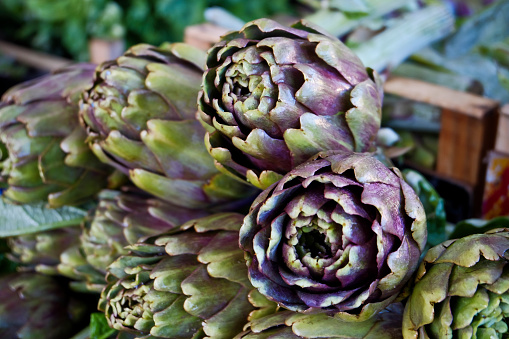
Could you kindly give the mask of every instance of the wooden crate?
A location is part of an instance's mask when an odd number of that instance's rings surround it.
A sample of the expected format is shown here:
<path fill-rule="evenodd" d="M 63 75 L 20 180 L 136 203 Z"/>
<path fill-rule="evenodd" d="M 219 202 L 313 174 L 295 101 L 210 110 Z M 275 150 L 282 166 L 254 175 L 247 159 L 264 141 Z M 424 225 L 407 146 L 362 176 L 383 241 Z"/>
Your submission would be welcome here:
<path fill-rule="evenodd" d="M 396 77 L 388 79 L 384 86 L 385 92 L 441 108 L 441 127 L 439 136 L 438 157 L 435 172 L 440 175 L 444 176 L 471 186 L 474 196 L 474 210 L 472 215 L 479 216 L 481 212 L 481 202 L 484 186 L 487 164 L 486 158 L 489 151 L 494 148 L 497 131 L 499 105 L 497 101 L 468 93 L 456 91 L 451 89 L 413 79 Z"/>
<path fill-rule="evenodd" d="M 0 41 L 0 53 L 11 57 L 15 59 L 19 62 L 26 65 L 45 71 L 53 71 L 59 68 L 67 66 L 73 63 L 73 60 L 66 59 L 56 56 L 36 51 L 20 46 L 4 41 Z"/>

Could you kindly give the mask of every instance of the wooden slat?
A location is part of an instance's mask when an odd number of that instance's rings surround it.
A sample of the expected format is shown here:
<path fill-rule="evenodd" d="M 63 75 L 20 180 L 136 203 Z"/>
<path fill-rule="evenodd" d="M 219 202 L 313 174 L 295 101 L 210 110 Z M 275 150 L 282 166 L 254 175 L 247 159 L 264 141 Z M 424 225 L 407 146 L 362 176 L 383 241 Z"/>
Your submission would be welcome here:
<path fill-rule="evenodd" d="M 47 71 L 53 71 L 57 69 L 69 65 L 74 61 L 50 55 L 45 53 L 34 51 L 30 49 L 18 46 L 14 44 L 3 41 L 0 41 L 0 53 L 14 58 L 19 62 L 26 65 L 42 70 Z"/>
<path fill-rule="evenodd" d="M 99 64 L 105 61 L 111 60 L 115 59 L 120 56 L 125 52 L 125 45 L 124 40 L 111 40 L 95 39 L 91 39 L 89 42 L 90 60 L 92 63 Z"/>
<path fill-rule="evenodd" d="M 207 23 L 203 23 L 205 24 L 194 25 L 186 27 L 184 34 L 184 42 L 204 50 L 208 50 L 214 43 L 218 42 L 221 36 L 225 34 L 230 31 L 228 29 L 211 24 Z"/>
<path fill-rule="evenodd" d="M 494 100 L 464 92 L 457 91 L 437 85 L 413 79 L 398 77 L 390 77 L 384 85 L 385 92 L 436 106 L 480 119 L 488 112 L 492 110 L 498 106 L 498 102 Z"/>

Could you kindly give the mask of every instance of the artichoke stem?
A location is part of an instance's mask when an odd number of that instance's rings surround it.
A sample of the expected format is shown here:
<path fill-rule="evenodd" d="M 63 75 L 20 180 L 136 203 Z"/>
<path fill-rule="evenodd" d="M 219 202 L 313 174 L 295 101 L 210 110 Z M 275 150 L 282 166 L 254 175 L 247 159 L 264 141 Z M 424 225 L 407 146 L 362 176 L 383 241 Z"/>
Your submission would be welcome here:
<path fill-rule="evenodd" d="M 411 55 L 430 44 L 450 34 L 454 29 L 454 17 L 449 7 L 445 5 L 432 5 L 422 9 L 405 15 L 400 18 L 395 20 L 392 26 L 369 40 L 352 49 L 366 66 L 380 72 L 388 68 L 394 68 Z"/>

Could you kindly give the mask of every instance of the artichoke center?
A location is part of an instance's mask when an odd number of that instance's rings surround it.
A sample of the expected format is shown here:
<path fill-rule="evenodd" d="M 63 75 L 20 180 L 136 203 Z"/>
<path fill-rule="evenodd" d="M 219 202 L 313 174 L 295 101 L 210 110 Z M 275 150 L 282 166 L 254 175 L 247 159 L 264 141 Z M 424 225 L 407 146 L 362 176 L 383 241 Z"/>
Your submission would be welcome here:
<path fill-rule="evenodd" d="M 300 235 L 297 247 L 300 247 L 304 253 L 308 253 L 314 258 L 328 258 L 332 256 L 331 245 L 327 239 L 325 234 L 316 229 L 311 229 L 303 228 L 299 230 Z"/>

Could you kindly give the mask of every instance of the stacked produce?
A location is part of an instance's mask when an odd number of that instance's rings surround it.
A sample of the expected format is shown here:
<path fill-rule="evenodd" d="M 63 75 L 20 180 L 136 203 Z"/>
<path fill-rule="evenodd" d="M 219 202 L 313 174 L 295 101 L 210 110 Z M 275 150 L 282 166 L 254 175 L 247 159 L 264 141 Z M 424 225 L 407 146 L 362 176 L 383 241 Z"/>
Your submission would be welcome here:
<path fill-rule="evenodd" d="M 463 338 L 501 337 L 507 330 L 504 319 L 506 311 L 508 228 L 441 243 L 445 228 L 439 215 L 440 199 L 423 178 L 400 170 L 376 152 L 383 96 L 381 82 L 341 41 L 302 20 L 289 28 L 266 18 L 247 23 L 240 31 L 227 34 L 206 54 L 183 43 L 132 46 L 124 55 L 96 67 L 75 65 L 7 92 L 0 110 L 0 139 L 8 147 L 2 174 L 8 188 L 0 208 L 11 225 L 0 225 L 0 234 L 10 234 L 11 254 L 23 272 L 3 277 L 8 285 L 0 295 L 2 308 L 15 303 L 11 291 L 25 292 L 21 283 L 12 284 L 10 278 L 31 282 L 25 290 L 50 300 L 33 301 L 30 294 L 27 317 L 0 323 L 11 337 L 24 338 L 24 332 L 38 321 L 57 318 L 55 292 L 46 292 L 44 279 L 56 279 L 66 287 L 57 301 L 73 300 L 73 291 L 87 292 L 98 309 L 87 329 L 73 324 L 72 333 L 44 332 L 44 338 L 126 338 L 404 338 L 451 337 L 454 330 Z M 84 302 L 64 314 L 73 316 L 88 305 Z"/>
<path fill-rule="evenodd" d="M 77 64 L 60 70 L 53 74 L 21 84 L 12 88 L 3 95 L 2 101 L 4 106 L 0 108 L 0 140 L 6 146 L 8 158 L 1 163 L 2 177 L 8 185 L 4 196 L 18 203 L 27 203 L 47 200 L 50 207 L 78 204 L 90 199 L 100 190 L 110 184 L 108 177 L 114 170 L 100 163 L 93 155 L 84 142 L 86 135 L 78 120 L 78 101 L 82 91 L 91 86 L 94 64 Z"/>

